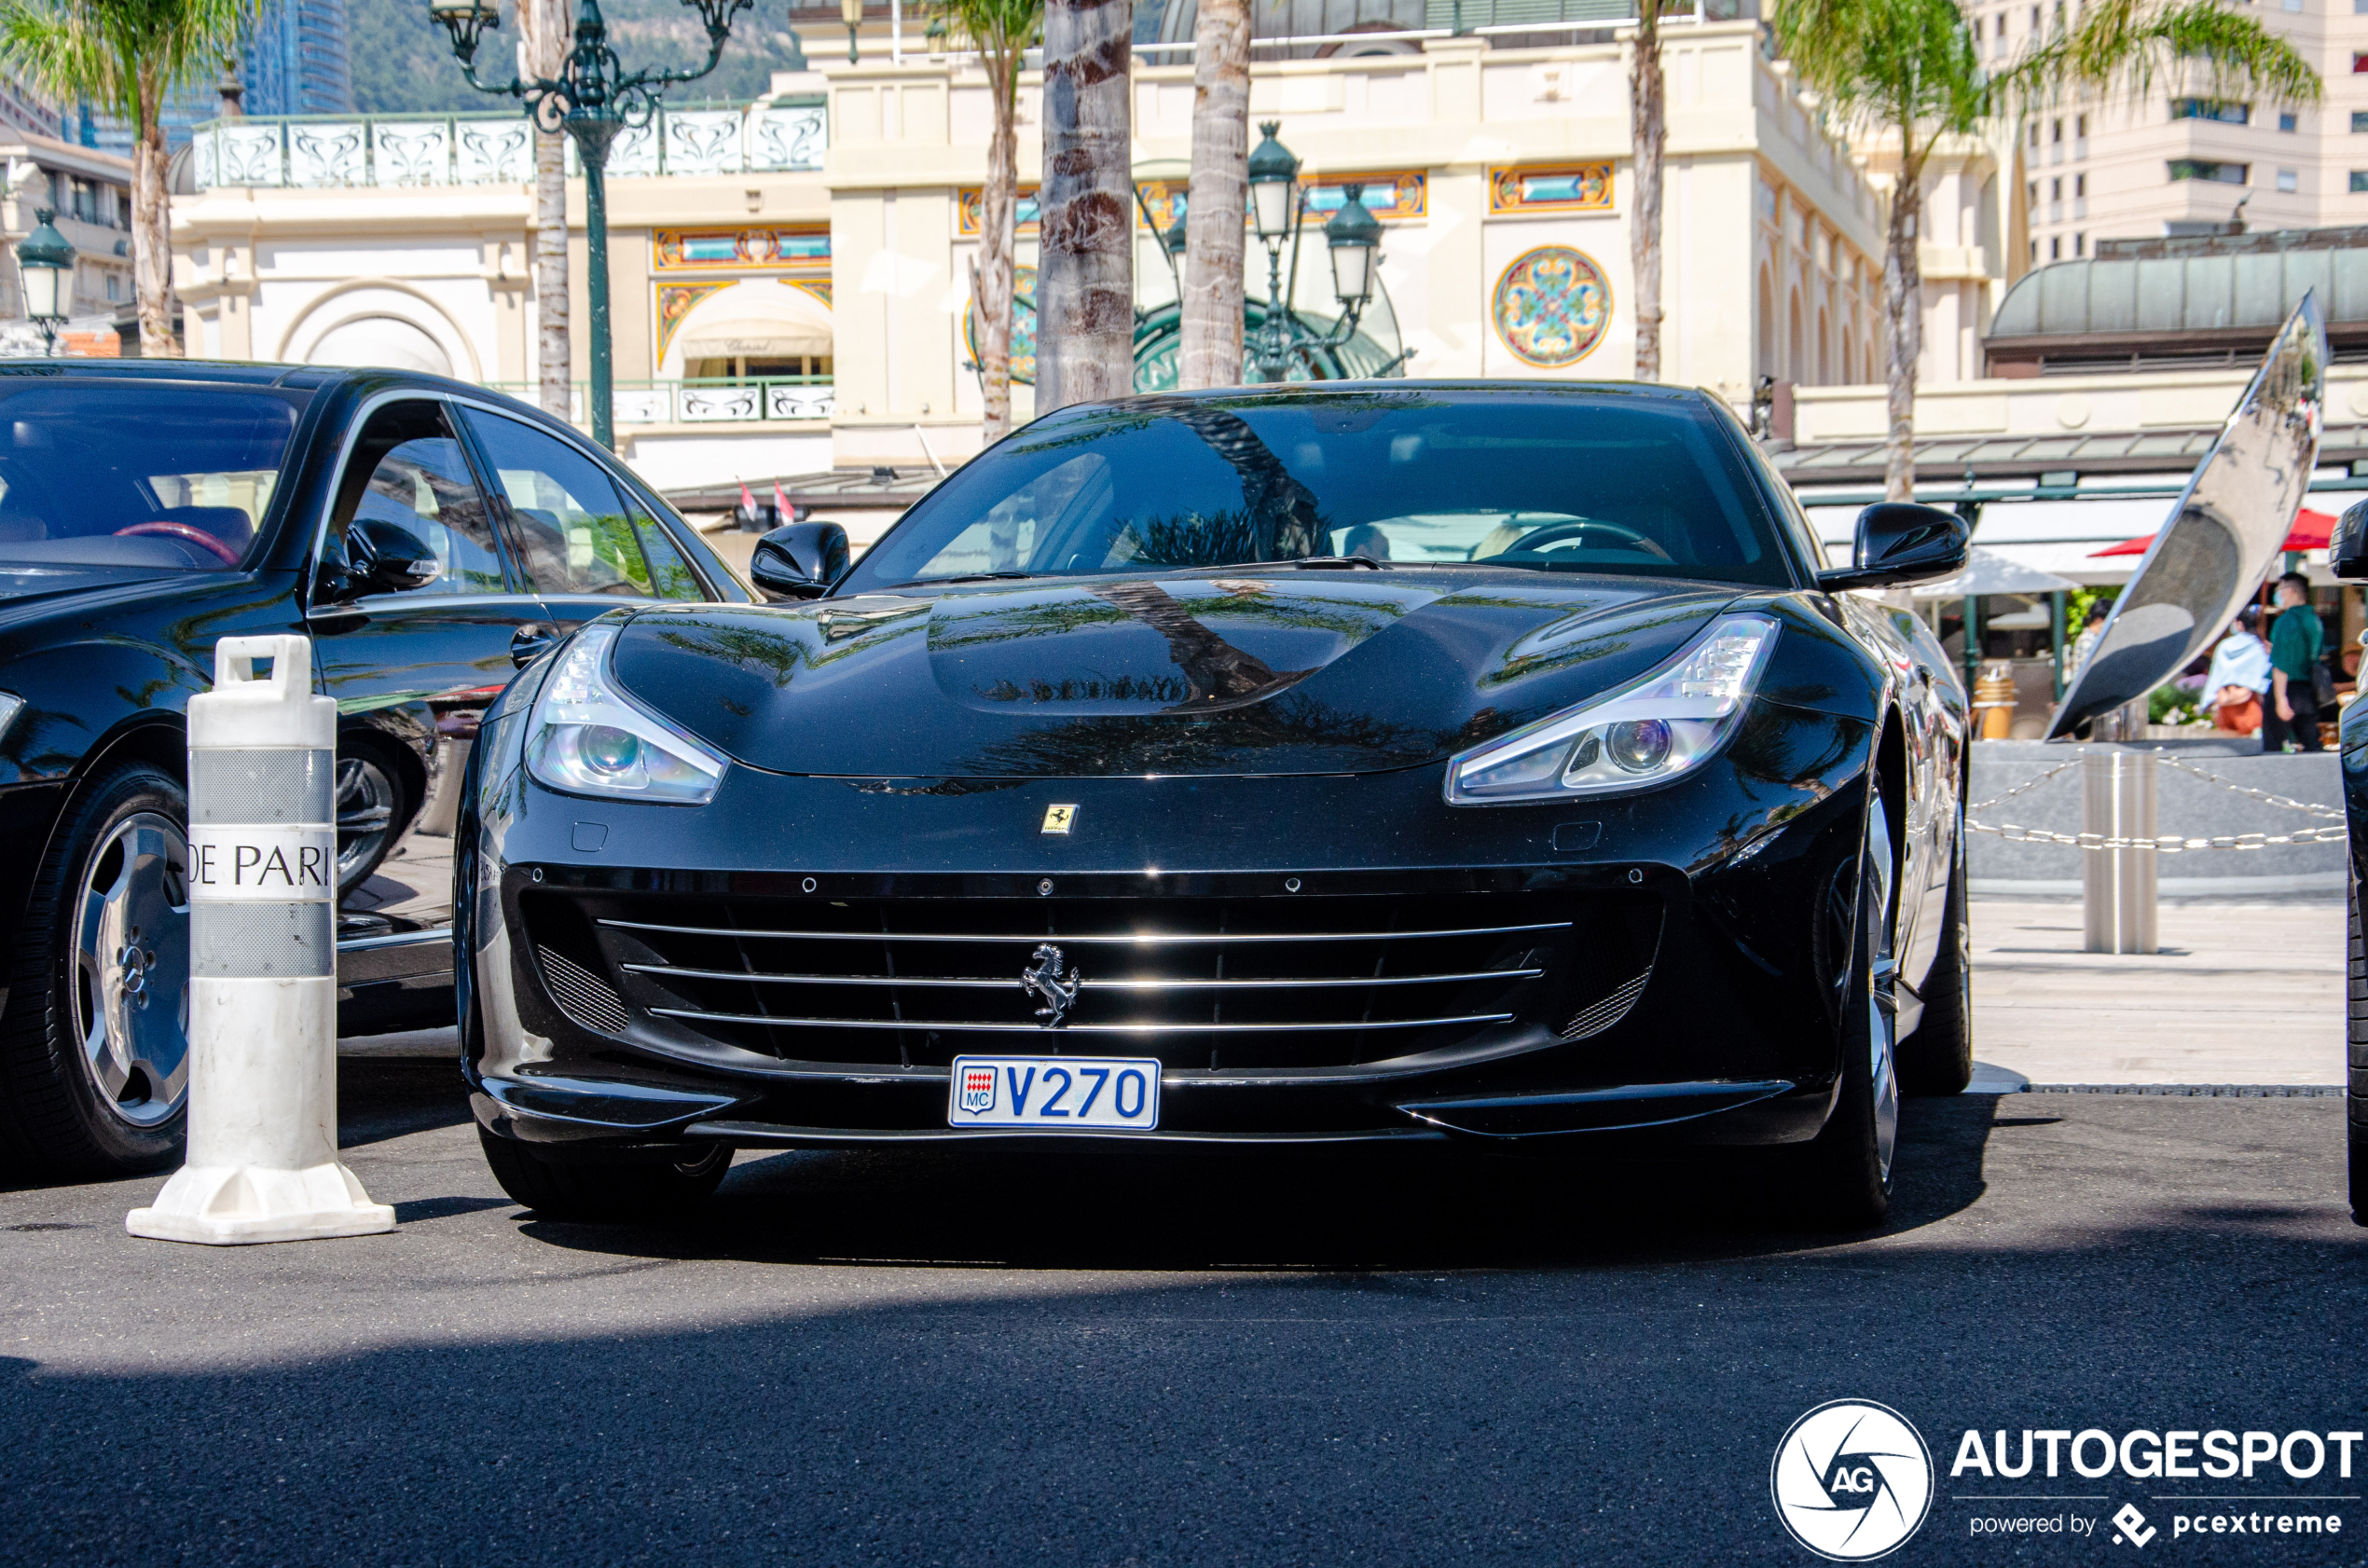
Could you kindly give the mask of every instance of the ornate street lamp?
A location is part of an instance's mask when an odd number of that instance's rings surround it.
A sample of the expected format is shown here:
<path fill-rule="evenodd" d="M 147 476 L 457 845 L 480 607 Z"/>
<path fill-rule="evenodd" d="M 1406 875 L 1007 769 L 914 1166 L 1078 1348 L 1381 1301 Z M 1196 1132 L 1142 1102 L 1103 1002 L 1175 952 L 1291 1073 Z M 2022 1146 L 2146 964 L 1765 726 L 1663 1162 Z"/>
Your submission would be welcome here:
<path fill-rule="evenodd" d="M 57 329 L 63 324 L 70 311 L 73 277 L 77 251 L 53 226 L 54 209 L 36 209 L 36 227 L 16 247 L 21 289 L 28 318 L 42 329 L 46 353 L 54 354 Z"/>
<path fill-rule="evenodd" d="M 1291 275 L 1296 279 L 1307 196 L 1298 178 L 1300 160 L 1275 138 L 1280 122 L 1261 123 L 1262 141 L 1246 160 L 1252 223 L 1269 255 L 1269 297 L 1263 320 L 1247 337 L 1245 348 L 1261 380 L 1285 380 L 1294 364 L 1349 342 L 1372 295 L 1382 227 L 1362 203 L 1362 184 L 1345 184 L 1342 207 L 1324 227 L 1341 313 L 1329 329 L 1317 334 L 1286 303 L 1282 259 L 1287 241 L 1291 251 Z"/>
<path fill-rule="evenodd" d="M 851 64 L 859 62 L 858 35 L 863 16 L 864 0 L 841 0 L 842 19 L 848 31 L 848 60 Z"/>
<path fill-rule="evenodd" d="M 429 0 L 431 17 L 446 28 L 468 83 L 478 90 L 522 99 L 536 125 L 546 131 L 566 131 L 576 144 L 585 182 L 590 323 L 591 412 L 595 440 L 613 449 L 613 392 L 604 175 L 610 145 L 620 131 L 651 124 L 665 87 L 707 76 L 721 60 L 734 15 L 750 7 L 752 0 L 682 0 L 696 12 L 707 32 L 710 56 L 704 65 L 690 71 L 645 70 L 626 75 L 610 45 L 597 0 L 581 0 L 574 27 L 574 43 L 557 77 L 489 84 L 477 78 L 474 60 L 484 32 L 501 25 L 497 0 Z"/>

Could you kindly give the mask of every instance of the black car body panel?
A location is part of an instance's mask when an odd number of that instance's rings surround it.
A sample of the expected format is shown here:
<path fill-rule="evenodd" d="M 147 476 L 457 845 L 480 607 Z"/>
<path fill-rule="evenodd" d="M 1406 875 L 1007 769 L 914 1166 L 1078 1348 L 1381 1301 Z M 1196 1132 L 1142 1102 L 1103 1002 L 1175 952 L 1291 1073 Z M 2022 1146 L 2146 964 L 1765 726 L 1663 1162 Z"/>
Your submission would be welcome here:
<path fill-rule="evenodd" d="M 490 1133 L 548 1146 L 659 1150 L 705 1140 L 760 1148 L 999 1138 L 946 1125 L 950 1062 L 965 1051 L 1114 1052 L 1160 1059 L 1163 1119 L 1151 1137 L 1219 1142 L 1614 1135 L 1745 1144 L 1801 1141 L 1823 1126 L 1838 1080 L 1838 956 L 1823 909 L 1861 850 L 1871 790 L 1884 792 L 1896 846 L 1903 1031 L 1934 956 L 1961 818 L 1966 703 L 1946 653 L 1910 612 L 1818 591 L 1805 546 L 1791 544 L 1788 586 L 1493 566 L 1251 565 L 904 585 L 753 609 L 654 609 L 622 620 L 607 670 L 618 689 L 729 760 L 710 801 L 683 806 L 553 790 L 525 766 L 545 658 L 489 709 L 460 828 L 459 965 L 477 1117 Z M 1660 787 L 1581 800 L 1478 806 L 1447 804 L 1449 757 L 1659 670 L 1720 615 L 1766 615 L 1779 630 L 1746 717 L 1715 755 Z M 1125 997 L 1089 990 L 1057 1029 L 1036 1024 L 1017 973 L 1038 942 L 1067 943 L 1086 978 L 1157 970 L 1162 983 L 1261 988 L 1245 1025 L 1228 990 L 1177 1003 L 1158 1030 L 1130 1035 Z M 932 955 L 969 942 L 1010 956 L 973 963 Z M 1144 934 L 1196 947 L 1129 952 Z"/>
<path fill-rule="evenodd" d="M 160 386 L 266 392 L 300 407 L 279 481 L 236 570 L 159 570 L 35 558 L 39 552 L 0 543 L 0 688 L 26 701 L 0 740 L 0 903 L 19 921 L 62 813 L 83 783 L 117 762 L 138 759 L 180 777 L 186 765 L 186 702 L 212 685 L 214 644 L 224 636 L 297 633 L 313 638 L 324 691 L 340 701 L 340 763 L 365 749 L 406 785 L 366 875 L 346 889 L 340 911 L 340 1030 L 355 1033 L 450 1021 L 449 850 L 460 772 L 452 743 L 514 673 L 508 645 L 516 626 L 547 617 L 530 583 L 512 581 L 476 601 L 473 626 L 418 625 L 417 609 L 459 596 L 379 596 L 336 607 L 324 602 L 322 577 L 329 511 L 356 429 L 392 398 L 464 403 L 534 426 L 588 461 L 600 461 L 571 428 L 497 392 L 434 378 L 384 372 L 170 361 L 71 362 L 9 366 L 0 373 L 0 394 L 30 382 L 63 387 Z M 749 597 L 692 530 L 670 519 L 668 536 L 713 591 L 728 599 Z M 670 517 L 652 493 L 612 462 L 611 471 L 652 517 Z M 435 820 L 438 779 L 444 779 L 443 819 Z"/>

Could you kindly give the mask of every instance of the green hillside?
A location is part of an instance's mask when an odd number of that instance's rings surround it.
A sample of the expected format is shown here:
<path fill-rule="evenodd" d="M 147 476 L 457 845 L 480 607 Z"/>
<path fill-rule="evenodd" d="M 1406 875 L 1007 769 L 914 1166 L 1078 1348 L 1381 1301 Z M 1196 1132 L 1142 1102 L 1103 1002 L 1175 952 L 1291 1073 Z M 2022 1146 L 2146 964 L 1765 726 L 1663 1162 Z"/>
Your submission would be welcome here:
<path fill-rule="evenodd" d="M 465 83 L 443 29 L 430 20 L 424 0 L 348 0 L 351 68 L 357 110 L 372 114 L 500 110 L 512 105 L 508 99 L 472 90 Z M 706 40 L 694 12 L 677 0 L 603 0 L 612 40 L 628 71 L 653 65 L 685 69 L 704 59 Z M 788 68 L 790 34 L 754 10 L 741 13 L 723 59 L 710 77 L 673 89 L 668 102 L 682 103 L 707 99 L 747 100 L 766 91 L 772 71 Z M 479 54 L 481 76 L 506 81 L 511 74 L 516 37 L 510 3 L 504 2 L 503 30 L 489 36 Z"/>

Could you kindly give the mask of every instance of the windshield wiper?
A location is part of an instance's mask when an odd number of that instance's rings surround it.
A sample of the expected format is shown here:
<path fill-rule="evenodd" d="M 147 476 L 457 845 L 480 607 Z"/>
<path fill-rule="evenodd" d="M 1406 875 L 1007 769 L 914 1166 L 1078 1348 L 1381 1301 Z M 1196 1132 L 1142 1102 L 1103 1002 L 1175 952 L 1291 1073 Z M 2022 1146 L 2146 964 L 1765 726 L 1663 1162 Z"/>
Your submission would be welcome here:
<path fill-rule="evenodd" d="M 1301 570 L 1346 570 L 1359 568 L 1384 570 L 1383 563 L 1371 557 L 1360 556 L 1334 556 L 1301 557 L 1292 559 L 1288 564 Z"/>
<path fill-rule="evenodd" d="M 917 579 L 895 585 L 896 587 L 916 586 L 927 586 L 983 581 L 1026 579 L 1035 574 L 1026 571 L 1007 571 L 983 572 L 926 579 Z"/>

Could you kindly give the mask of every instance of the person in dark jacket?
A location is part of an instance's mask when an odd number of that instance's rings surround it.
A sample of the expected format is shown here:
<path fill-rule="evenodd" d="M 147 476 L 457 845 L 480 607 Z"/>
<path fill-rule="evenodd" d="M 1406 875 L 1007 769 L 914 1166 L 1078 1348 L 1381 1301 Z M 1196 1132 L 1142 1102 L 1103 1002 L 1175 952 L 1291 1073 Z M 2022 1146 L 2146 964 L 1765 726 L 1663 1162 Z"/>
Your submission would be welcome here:
<path fill-rule="evenodd" d="M 2322 750 L 2319 726 L 2319 709 L 2315 695 L 2315 674 L 2323 646 L 2324 629 L 2318 614 L 2308 602 L 2308 582 L 2300 572 L 2288 572 L 2279 578 L 2276 598 L 2279 609 L 2270 635 L 2272 682 L 2263 730 L 2265 751 L 2284 751 L 2290 740 L 2302 751 Z"/>

